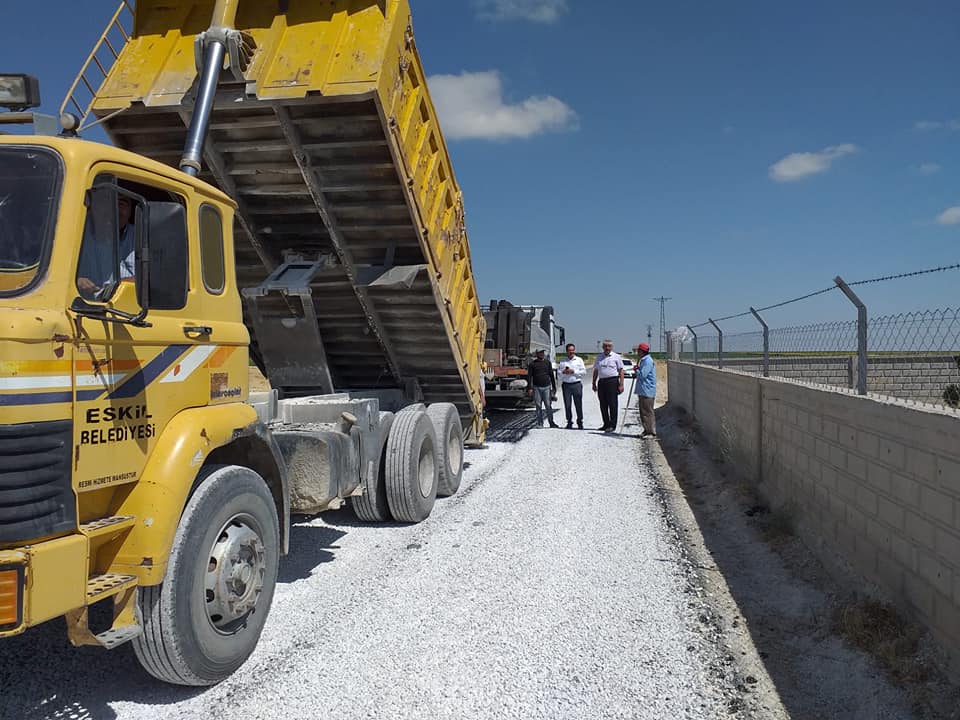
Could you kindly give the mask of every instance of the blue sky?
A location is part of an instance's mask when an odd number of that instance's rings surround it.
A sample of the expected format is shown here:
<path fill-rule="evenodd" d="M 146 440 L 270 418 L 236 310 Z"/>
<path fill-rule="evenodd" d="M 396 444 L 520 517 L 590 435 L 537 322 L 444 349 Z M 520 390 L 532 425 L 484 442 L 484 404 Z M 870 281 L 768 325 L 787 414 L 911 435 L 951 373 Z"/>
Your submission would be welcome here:
<path fill-rule="evenodd" d="M 960 104 L 955 73 L 960 64 L 960 6 L 947 0 L 774 3 L 758 0 L 736 2 L 588 0 L 412 0 L 416 36 L 463 192 L 480 298 L 553 304 L 569 335 L 586 348 L 608 335 L 621 347 L 635 343 L 658 318 L 653 296 L 668 295 L 668 326 L 739 312 L 827 286 L 835 275 L 858 279 L 960 261 Z M 7 10 L 8 32 L 0 49 L 0 68 L 38 75 L 48 110 L 53 110 L 115 4 L 109 0 L 57 0 L 45 3 L 17 3 Z M 956 272 L 865 287 L 862 294 L 873 314 L 956 305 L 960 273 Z M 770 313 L 770 326 L 856 316 L 839 292 Z M 726 329 L 754 329 L 747 320 Z"/>

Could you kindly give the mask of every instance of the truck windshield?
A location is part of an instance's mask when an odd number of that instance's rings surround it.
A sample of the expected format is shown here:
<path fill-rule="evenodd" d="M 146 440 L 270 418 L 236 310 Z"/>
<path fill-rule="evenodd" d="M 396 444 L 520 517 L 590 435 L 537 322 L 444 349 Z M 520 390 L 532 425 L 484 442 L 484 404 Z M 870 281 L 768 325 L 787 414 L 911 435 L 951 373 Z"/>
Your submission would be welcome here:
<path fill-rule="evenodd" d="M 0 297 L 7 297 L 26 292 L 41 278 L 49 259 L 61 182 L 61 163 L 58 155 L 44 148 L 9 146 L 0 148 Z"/>

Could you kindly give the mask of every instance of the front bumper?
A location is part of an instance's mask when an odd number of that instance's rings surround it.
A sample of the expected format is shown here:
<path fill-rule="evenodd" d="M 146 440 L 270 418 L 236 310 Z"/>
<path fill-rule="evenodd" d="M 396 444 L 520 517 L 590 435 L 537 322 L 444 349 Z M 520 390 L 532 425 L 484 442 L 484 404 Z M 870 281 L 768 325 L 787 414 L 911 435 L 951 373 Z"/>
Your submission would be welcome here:
<path fill-rule="evenodd" d="M 86 537 L 78 534 L 9 550 L 0 550 L 0 637 L 16 635 L 33 626 L 62 615 L 71 610 L 84 607 L 86 603 L 87 560 L 88 544 Z"/>

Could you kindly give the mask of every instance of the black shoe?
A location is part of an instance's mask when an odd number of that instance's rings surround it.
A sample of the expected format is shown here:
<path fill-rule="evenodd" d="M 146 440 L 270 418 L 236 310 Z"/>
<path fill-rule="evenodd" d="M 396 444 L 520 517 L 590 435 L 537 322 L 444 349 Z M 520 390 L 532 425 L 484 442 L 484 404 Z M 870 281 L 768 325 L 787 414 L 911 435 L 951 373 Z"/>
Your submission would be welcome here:
<path fill-rule="evenodd" d="M 597 431 L 605 432 L 608 430 L 608 426 L 605 425 L 597 429 Z"/>
<path fill-rule="evenodd" d="M 556 423 L 552 422 L 549 425 L 549 427 L 554 428 L 556 428 L 555 429 L 559 427 Z"/>
<path fill-rule="evenodd" d="M 567 421 L 566 426 L 565 424 L 565 429 L 572 429 L 573 423 L 572 425 L 572 421 Z"/>
<path fill-rule="evenodd" d="M 582 430 L 584 426 L 582 421 L 578 421 L 577 424 L 578 429 Z"/>

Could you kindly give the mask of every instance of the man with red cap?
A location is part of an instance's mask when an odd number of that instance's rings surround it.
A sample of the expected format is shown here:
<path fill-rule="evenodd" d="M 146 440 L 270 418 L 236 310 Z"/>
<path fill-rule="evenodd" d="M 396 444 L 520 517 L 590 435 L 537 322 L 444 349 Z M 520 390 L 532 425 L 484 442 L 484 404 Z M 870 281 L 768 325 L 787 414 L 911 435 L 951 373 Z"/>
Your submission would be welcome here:
<path fill-rule="evenodd" d="M 648 343 L 641 343 L 636 348 L 639 355 L 638 367 L 636 373 L 636 388 L 635 392 L 638 397 L 639 412 L 643 429 L 642 437 L 656 437 L 656 432 L 654 406 L 656 395 L 656 372 L 654 362 L 650 354 L 650 349 Z"/>

